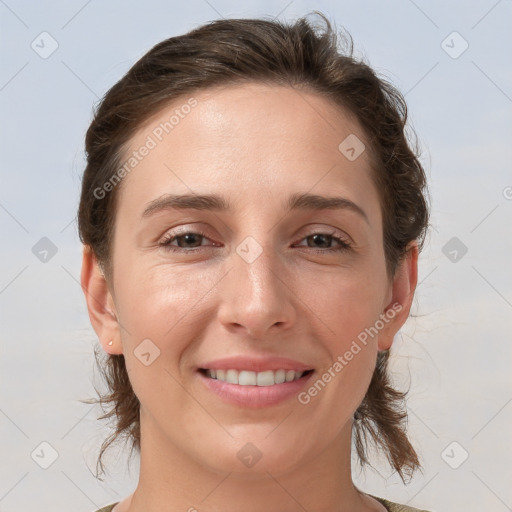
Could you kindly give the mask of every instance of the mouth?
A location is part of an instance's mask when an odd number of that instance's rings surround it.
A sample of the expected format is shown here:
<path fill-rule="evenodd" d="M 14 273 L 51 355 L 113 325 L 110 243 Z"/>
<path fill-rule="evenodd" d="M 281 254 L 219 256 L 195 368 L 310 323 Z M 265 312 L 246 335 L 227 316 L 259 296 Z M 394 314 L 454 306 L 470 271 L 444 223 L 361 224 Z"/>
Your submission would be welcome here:
<path fill-rule="evenodd" d="M 314 369 L 307 364 L 291 358 L 277 356 L 273 354 L 240 354 L 209 361 L 204 361 L 196 367 L 196 374 L 208 393 L 225 403 L 240 408 L 260 408 L 272 406 L 292 400 L 305 388 L 309 380 L 313 378 Z"/>
<path fill-rule="evenodd" d="M 249 370 L 227 369 L 215 369 L 199 368 L 199 372 L 205 377 L 211 379 L 220 381 L 239 386 L 252 386 L 267 387 L 279 385 L 300 380 L 308 377 L 314 371 L 311 369 L 303 371 L 282 369 L 261 371 L 259 372 Z"/>
<path fill-rule="evenodd" d="M 223 369 L 199 368 L 196 373 L 205 387 L 206 391 L 229 405 L 244 409 L 257 409 L 266 408 L 297 399 L 298 395 L 306 387 L 314 372 L 314 369 L 287 369 L 281 368 L 273 370 L 266 369 L 259 371 L 229 368 Z"/>

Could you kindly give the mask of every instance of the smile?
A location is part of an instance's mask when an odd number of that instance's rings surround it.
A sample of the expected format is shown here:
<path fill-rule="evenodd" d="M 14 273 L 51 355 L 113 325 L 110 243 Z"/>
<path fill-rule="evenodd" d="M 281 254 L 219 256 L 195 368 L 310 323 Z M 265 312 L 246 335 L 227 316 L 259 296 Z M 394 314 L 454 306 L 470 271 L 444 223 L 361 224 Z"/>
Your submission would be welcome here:
<path fill-rule="evenodd" d="M 253 371 L 230 369 L 208 369 L 200 368 L 196 373 L 207 390 L 223 402 L 239 408 L 248 409 L 266 408 L 295 399 L 299 393 L 306 388 L 314 370 L 307 370 L 301 371 L 280 369 L 276 370 Z"/>
<path fill-rule="evenodd" d="M 200 369 L 201 373 L 209 378 L 241 386 L 272 386 L 298 380 L 304 375 L 309 373 L 313 370 L 303 371 L 287 370 L 283 369 L 262 371 L 258 372 L 246 370 L 226 369 Z"/>

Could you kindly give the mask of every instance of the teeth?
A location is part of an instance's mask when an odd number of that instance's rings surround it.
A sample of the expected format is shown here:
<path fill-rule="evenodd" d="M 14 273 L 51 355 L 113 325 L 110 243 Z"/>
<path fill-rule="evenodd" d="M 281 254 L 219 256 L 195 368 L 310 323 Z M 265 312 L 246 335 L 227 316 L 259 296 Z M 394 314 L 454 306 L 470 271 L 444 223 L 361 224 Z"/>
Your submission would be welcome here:
<path fill-rule="evenodd" d="M 275 375 L 274 371 L 270 370 L 262 372 L 255 373 L 254 371 L 257 386 L 271 386 L 275 384 Z M 242 374 L 241 372 L 240 377 L 240 379 Z M 254 372 L 249 372 L 252 373 Z"/>
<path fill-rule="evenodd" d="M 240 371 L 234 369 L 222 370 L 217 370 L 207 369 L 207 375 L 211 378 L 227 382 L 233 384 L 244 385 L 271 386 L 275 384 L 280 384 L 286 382 L 290 382 L 299 379 L 305 372 L 297 372 L 293 370 L 287 370 L 281 369 L 274 371 L 270 370 L 261 372 L 248 371 L 244 370 Z"/>
<path fill-rule="evenodd" d="M 285 382 L 286 378 L 286 371 L 284 370 L 277 370 L 274 375 L 275 383 L 278 384 Z"/>
<path fill-rule="evenodd" d="M 285 375 L 286 381 L 286 382 L 290 382 L 290 381 L 294 380 L 295 376 L 295 372 L 292 370 L 290 370 L 286 372 L 286 377 Z"/>

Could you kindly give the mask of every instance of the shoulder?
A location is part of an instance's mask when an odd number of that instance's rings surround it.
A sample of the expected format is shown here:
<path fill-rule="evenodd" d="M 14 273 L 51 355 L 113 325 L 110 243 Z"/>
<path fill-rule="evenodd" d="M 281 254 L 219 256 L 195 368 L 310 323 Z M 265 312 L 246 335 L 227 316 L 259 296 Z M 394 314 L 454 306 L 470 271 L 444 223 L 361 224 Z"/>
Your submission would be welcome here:
<path fill-rule="evenodd" d="M 385 499 L 370 495 L 385 506 L 389 512 L 428 512 L 428 511 L 412 507 L 391 502 Z"/>
<path fill-rule="evenodd" d="M 387 508 L 389 512 L 429 512 L 424 510 L 423 510 L 412 507 L 391 502 L 385 499 L 370 495 L 371 496 L 381 503 Z M 117 502 L 95 511 L 98 512 L 112 512 L 112 510 L 117 503 Z"/>
<path fill-rule="evenodd" d="M 111 504 L 96 511 L 97 512 L 112 512 L 114 506 L 118 504 L 118 502 Z"/>

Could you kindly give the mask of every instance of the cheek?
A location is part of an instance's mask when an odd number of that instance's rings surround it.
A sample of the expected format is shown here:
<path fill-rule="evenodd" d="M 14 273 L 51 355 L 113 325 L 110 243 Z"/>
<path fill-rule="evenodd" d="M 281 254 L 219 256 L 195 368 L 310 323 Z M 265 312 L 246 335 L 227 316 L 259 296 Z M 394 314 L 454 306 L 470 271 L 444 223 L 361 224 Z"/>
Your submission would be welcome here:
<path fill-rule="evenodd" d="M 167 417 L 170 405 L 184 414 L 191 406 L 179 383 L 182 377 L 180 364 L 184 361 L 182 356 L 194 343 L 194 333 L 200 332 L 201 328 L 197 321 L 205 319 L 201 299 L 208 291 L 207 284 L 204 279 L 190 277 L 190 273 L 178 272 L 170 267 L 156 266 L 149 269 L 142 266 L 138 267 L 125 268 L 125 278 L 121 281 L 121 271 L 118 275 L 119 279 L 118 290 L 120 319 L 125 328 L 122 332 L 123 351 L 130 381 L 135 392 L 145 410 L 162 417 Z"/>
<path fill-rule="evenodd" d="M 195 304 L 207 293 L 209 288 L 207 279 L 197 271 L 183 271 L 184 267 L 174 267 L 168 264 L 156 264 L 145 266 L 142 260 L 132 265 L 125 263 L 120 265 L 120 271 L 118 275 L 118 281 L 115 286 L 119 300 L 119 310 L 126 322 L 129 331 L 130 327 L 139 332 L 145 329 L 154 334 L 161 331 L 166 332 L 192 311 Z"/>
<path fill-rule="evenodd" d="M 317 414 L 332 414 L 333 426 L 341 424 L 347 419 L 346 412 L 353 413 L 363 399 L 371 379 L 376 364 L 378 333 L 374 330 L 382 310 L 382 298 L 386 289 L 386 280 L 382 276 L 379 265 L 374 268 L 367 267 L 363 270 L 347 269 L 331 275 L 316 279 L 316 293 L 309 293 L 307 300 L 308 306 L 321 321 L 317 323 L 317 329 L 323 333 L 319 340 L 328 353 L 325 365 L 319 370 L 316 383 L 302 402 L 316 402 Z"/>
<path fill-rule="evenodd" d="M 354 339 L 367 328 L 373 325 L 382 311 L 382 298 L 385 293 L 385 282 L 380 274 L 371 268 L 347 268 L 328 274 L 320 275 L 302 276 L 300 280 L 303 284 L 298 294 L 303 297 L 308 309 L 320 320 L 319 324 L 324 332 L 332 353 L 337 355 Z M 314 282 L 314 288 L 309 284 Z"/>
<path fill-rule="evenodd" d="M 123 325 L 122 334 L 123 348 L 127 362 L 138 356 L 145 342 L 150 353 L 154 352 L 159 355 L 155 360 L 156 367 L 164 364 L 171 372 L 176 373 L 183 355 L 194 344 L 194 333 L 198 333 L 212 319 L 207 308 L 208 302 L 205 298 L 216 282 L 215 276 L 199 271 L 184 271 L 185 267 L 179 268 L 164 264 L 147 267 L 142 264 L 130 266 L 125 262 L 120 264 L 116 287 L 119 318 Z M 138 367 L 139 361 L 133 360 L 133 366 Z"/>

